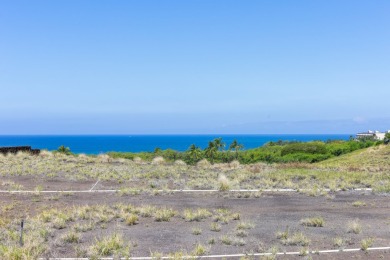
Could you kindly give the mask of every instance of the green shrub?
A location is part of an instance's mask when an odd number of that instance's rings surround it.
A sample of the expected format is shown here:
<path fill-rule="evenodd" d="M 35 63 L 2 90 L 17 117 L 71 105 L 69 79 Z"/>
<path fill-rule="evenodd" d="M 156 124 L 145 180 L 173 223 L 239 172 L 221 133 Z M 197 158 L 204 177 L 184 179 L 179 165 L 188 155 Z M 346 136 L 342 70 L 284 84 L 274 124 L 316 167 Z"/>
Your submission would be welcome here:
<path fill-rule="evenodd" d="M 327 153 L 327 150 L 325 144 L 321 142 L 309 142 L 305 143 L 292 143 L 284 146 L 281 152 L 281 156 L 283 156 L 289 154 L 299 153 L 318 154 L 323 154 Z"/>

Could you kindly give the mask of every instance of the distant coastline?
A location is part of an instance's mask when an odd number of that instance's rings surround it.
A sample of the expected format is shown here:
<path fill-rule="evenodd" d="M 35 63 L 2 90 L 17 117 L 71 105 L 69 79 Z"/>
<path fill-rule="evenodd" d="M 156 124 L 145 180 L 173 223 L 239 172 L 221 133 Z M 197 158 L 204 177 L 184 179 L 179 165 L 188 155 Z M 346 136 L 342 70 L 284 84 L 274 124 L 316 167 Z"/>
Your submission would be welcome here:
<path fill-rule="evenodd" d="M 220 137 L 228 144 L 235 139 L 244 145 L 244 149 L 249 149 L 259 147 L 268 142 L 276 142 L 280 140 L 287 141 L 309 141 L 318 140 L 322 141 L 333 140 L 348 140 L 351 134 L 266 134 L 257 135 L 249 134 L 239 134 L 235 135 L 231 134 L 206 134 L 202 135 L 0 135 L 0 146 L 20 146 L 27 145 L 39 149 L 56 150 L 59 146 L 64 145 L 68 147 L 75 153 L 98 154 L 114 151 L 119 152 L 152 152 L 155 148 L 166 149 L 171 149 L 179 151 L 186 151 L 191 144 L 195 144 L 201 148 L 205 148 L 210 140 Z"/>

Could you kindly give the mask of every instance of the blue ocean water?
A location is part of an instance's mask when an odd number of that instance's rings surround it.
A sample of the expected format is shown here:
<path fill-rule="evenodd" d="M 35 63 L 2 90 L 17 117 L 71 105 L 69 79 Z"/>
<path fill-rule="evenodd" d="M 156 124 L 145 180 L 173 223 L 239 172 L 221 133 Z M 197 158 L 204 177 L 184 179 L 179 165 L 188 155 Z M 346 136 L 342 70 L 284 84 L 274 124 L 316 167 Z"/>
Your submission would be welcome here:
<path fill-rule="evenodd" d="M 350 135 L 346 134 L 330 135 L 321 134 L 313 135 L 294 135 L 289 135 L 98 135 L 62 136 L 0 136 L 0 146 L 32 146 L 32 148 L 40 149 L 55 150 L 62 145 L 70 148 L 72 152 L 76 153 L 97 154 L 113 151 L 126 152 L 131 152 L 152 151 L 157 147 L 164 149 L 170 148 L 179 151 L 186 151 L 191 144 L 195 144 L 203 149 L 209 144 L 207 143 L 215 138 L 222 137 L 227 147 L 235 139 L 240 143 L 244 145 L 244 150 L 261 146 L 268 142 L 281 140 L 285 141 L 340 140 L 348 140 Z"/>

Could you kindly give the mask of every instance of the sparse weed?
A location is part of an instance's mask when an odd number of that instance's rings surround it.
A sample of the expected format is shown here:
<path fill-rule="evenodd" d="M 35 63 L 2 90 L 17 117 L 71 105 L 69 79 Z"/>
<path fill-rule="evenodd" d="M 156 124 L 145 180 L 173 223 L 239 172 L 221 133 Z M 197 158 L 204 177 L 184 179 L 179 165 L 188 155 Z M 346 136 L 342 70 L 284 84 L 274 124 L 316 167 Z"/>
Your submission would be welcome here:
<path fill-rule="evenodd" d="M 139 212 L 140 216 L 145 217 L 152 217 L 155 211 L 157 210 L 156 207 L 149 205 L 145 205 L 147 206 L 143 206 L 139 208 Z"/>
<path fill-rule="evenodd" d="M 358 219 L 357 219 L 353 221 L 350 221 L 348 224 L 348 233 L 351 233 L 358 234 L 362 232 L 362 227 Z"/>
<path fill-rule="evenodd" d="M 299 256 L 304 256 L 308 255 L 308 251 L 307 248 L 303 247 L 304 248 L 301 248 L 299 252 Z"/>
<path fill-rule="evenodd" d="M 218 223 L 214 222 L 212 224 L 211 222 L 210 229 L 212 231 L 217 232 L 221 231 L 221 227 Z"/>
<path fill-rule="evenodd" d="M 118 193 L 119 193 L 120 196 L 126 196 L 133 195 L 131 196 L 138 195 L 142 192 L 138 189 L 130 188 L 121 188 Z"/>
<path fill-rule="evenodd" d="M 209 217 L 212 215 L 211 212 L 206 209 L 196 209 L 198 210 L 185 209 L 183 215 L 184 219 L 187 221 L 201 221 L 201 220 Z"/>
<path fill-rule="evenodd" d="M 73 227 L 73 229 L 77 232 L 86 232 L 92 230 L 94 228 L 94 224 L 91 222 L 87 223 L 81 224 L 75 224 Z"/>
<path fill-rule="evenodd" d="M 237 246 L 242 246 L 246 245 L 245 239 L 244 241 L 242 238 L 240 238 L 235 237 L 231 239 L 232 242 L 231 243 L 232 245 Z"/>
<path fill-rule="evenodd" d="M 165 163 L 165 159 L 163 157 L 159 156 L 157 157 L 156 157 L 152 160 L 152 164 L 160 165 Z"/>
<path fill-rule="evenodd" d="M 213 245 L 216 243 L 216 239 L 214 238 L 209 238 L 208 243 L 208 244 Z"/>
<path fill-rule="evenodd" d="M 223 244 L 227 245 L 231 245 L 233 241 L 232 242 L 232 238 L 226 235 L 222 235 L 220 239 Z"/>
<path fill-rule="evenodd" d="M 340 237 L 337 237 L 332 240 L 333 242 L 333 246 L 337 248 L 342 248 L 345 244 L 345 243 L 344 239 Z"/>
<path fill-rule="evenodd" d="M 72 231 L 65 233 L 62 238 L 64 242 L 71 243 L 79 243 L 81 238 L 80 234 L 77 233 L 73 231 Z"/>
<path fill-rule="evenodd" d="M 154 216 L 155 221 L 160 222 L 164 221 L 166 222 L 170 221 L 170 219 L 176 215 L 176 211 L 172 210 L 174 209 L 166 208 L 162 208 L 155 211 Z"/>
<path fill-rule="evenodd" d="M 111 235 L 95 241 L 95 242 L 91 247 L 91 251 L 92 251 L 94 255 L 101 256 L 110 256 L 114 254 L 128 253 L 125 251 L 129 251 L 129 248 L 126 248 L 123 239 L 122 235 L 115 233 Z"/>
<path fill-rule="evenodd" d="M 59 217 L 55 217 L 52 222 L 52 227 L 56 229 L 62 229 L 66 228 L 66 223 L 65 219 Z"/>
<path fill-rule="evenodd" d="M 222 174 L 221 174 L 218 179 L 218 183 L 219 185 L 218 189 L 221 191 L 228 191 L 230 188 L 230 183 L 226 176 Z"/>
<path fill-rule="evenodd" d="M 289 235 L 288 234 L 287 238 L 280 238 L 283 245 L 294 245 L 305 246 L 309 245 L 310 241 L 303 233 L 299 232 L 295 233 L 294 232 L 291 236 Z"/>
<path fill-rule="evenodd" d="M 324 219 L 321 217 L 315 217 L 313 218 L 307 218 L 303 219 L 300 221 L 301 225 L 311 227 L 323 227 L 325 222 L 324 223 Z"/>
<path fill-rule="evenodd" d="M 247 222 L 241 222 L 237 224 L 236 229 L 239 230 L 252 229 L 254 226 L 254 224 Z"/>
<path fill-rule="evenodd" d="M 198 243 L 198 245 L 197 243 L 193 251 L 192 252 L 193 255 L 198 256 L 204 255 L 207 251 L 206 247 L 205 247 L 201 244 Z"/>
<path fill-rule="evenodd" d="M 289 230 L 287 227 L 285 231 L 278 231 L 276 234 L 276 238 L 279 239 L 283 240 L 287 240 L 287 239 L 289 235 Z"/>
<path fill-rule="evenodd" d="M 241 237 L 247 237 L 248 235 L 248 233 L 244 230 L 237 230 L 235 234 L 236 236 Z"/>
<path fill-rule="evenodd" d="M 231 213 L 231 218 L 234 220 L 240 220 L 241 216 L 240 213 L 233 213 L 232 215 Z"/>
<path fill-rule="evenodd" d="M 374 240 L 373 238 L 366 238 L 368 239 L 363 239 L 361 242 L 361 249 L 364 251 L 368 251 L 366 250 L 370 247 L 372 247 Z"/>
<path fill-rule="evenodd" d="M 136 225 L 138 222 L 138 216 L 135 214 L 128 214 L 130 215 L 126 216 L 125 221 L 126 224 L 130 226 L 132 225 Z"/>
<path fill-rule="evenodd" d="M 367 204 L 363 201 L 356 201 L 352 203 L 352 206 L 357 207 L 367 206 L 365 205 Z"/>
<path fill-rule="evenodd" d="M 202 229 L 198 228 L 193 228 L 192 230 L 192 234 L 195 235 L 200 235 L 202 233 Z"/>

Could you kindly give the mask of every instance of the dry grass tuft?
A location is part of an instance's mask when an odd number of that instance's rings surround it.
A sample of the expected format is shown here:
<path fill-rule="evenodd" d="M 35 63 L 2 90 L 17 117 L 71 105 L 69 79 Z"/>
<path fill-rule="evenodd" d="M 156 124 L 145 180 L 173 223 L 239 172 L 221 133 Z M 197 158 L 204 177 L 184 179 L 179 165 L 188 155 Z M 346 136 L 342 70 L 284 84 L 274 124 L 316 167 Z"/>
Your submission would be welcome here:
<path fill-rule="evenodd" d="M 167 222 L 178 213 L 172 209 L 168 208 L 161 208 L 156 211 L 155 210 L 154 217 L 155 221 L 160 222 Z"/>
<path fill-rule="evenodd" d="M 337 237 L 332 240 L 333 242 L 333 246 L 337 248 L 341 248 L 345 246 L 345 242 L 343 238 L 339 237 Z"/>
<path fill-rule="evenodd" d="M 363 201 L 356 201 L 352 203 L 352 206 L 357 207 L 367 206 L 365 205 L 367 204 Z"/>
<path fill-rule="evenodd" d="M 363 239 L 361 242 L 361 249 L 364 251 L 368 251 L 366 250 L 370 247 L 372 247 L 374 240 L 373 238 L 366 238 L 368 239 Z"/>
<path fill-rule="evenodd" d="M 129 248 L 126 248 L 125 245 L 122 235 L 115 233 L 111 235 L 95 241 L 95 242 L 91 247 L 92 256 L 93 255 L 98 257 L 105 256 L 110 256 L 115 254 L 118 255 L 129 255 Z"/>
<path fill-rule="evenodd" d="M 193 251 L 192 252 L 193 255 L 198 256 L 204 255 L 207 251 L 206 247 L 199 243 L 197 244 L 196 245 Z"/>
<path fill-rule="evenodd" d="M 353 221 L 350 221 L 348 224 L 348 233 L 360 234 L 362 231 L 362 227 L 359 220 L 357 219 Z"/>
<path fill-rule="evenodd" d="M 301 225 L 311 227 L 323 227 L 325 222 L 323 218 L 321 217 L 316 217 L 312 218 L 307 218 L 303 219 L 300 221 Z"/>
<path fill-rule="evenodd" d="M 207 159 L 203 159 L 201 160 L 198 162 L 197 162 L 196 166 L 199 168 L 207 169 L 210 168 L 211 164 L 210 163 Z"/>
<path fill-rule="evenodd" d="M 189 209 L 185 209 L 183 213 L 183 218 L 187 221 L 191 222 L 192 221 L 200 221 L 209 217 L 213 214 L 212 213 L 206 209 L 198 208 L 200 209 L 193 210 Z"/>
<path fill-rule="evenodd" d="M 151 163 L 155 165 L 161 165 L 165 163 L 165 159 L 163 157 L 159 156 L 158 156 L 154 158 L 153 159 Z"/>
<path fill-rule="evenodd" d="M 138 157 L 134 157 L 133 159 L 133 163 L 134 162 L 138 164 L 141 164 L 143 162 L 142 158 Z"/>
<path fill-rule="evenodd" d="M 221 174 L 220 176 L 219 174 L 218 181 L 218 185 L 219 185 L 218 189 L 221 191 L 228 191 L 230 188 L 230 183 L 227 177 L 223 174 Z"/>
<path fill-rule="evenodd" d="M 187 164 L 182 160 L 177 160 L 173 163 L 176 165 L 182 166 L 186 166 Z"/>
<path fill-rule="evenodd" d="M 238 160 L 235 160 L 231 162 L 230 161 L 229 166 L 234 169 L 235 169 L 239 168 L 241 164 L 240 163 Z"/>
<path fill-rule="evenodd" d="M 98 158 L 97 156 L 99 162 L 104 163 L 108 163 L 112 162 L 112 159 L 109 155 L 105 154 L 100 154 L 99 156 L 98 154 Z"/>
<path fill-rule="evenodd" d="M 125 223 L 130 226 L 132 225 L 136 225 L 137 224 L 139 219 L 138 220 L 138 216 L 135 214 L 129 214 L 125 219 Z"/>
<path fill-rule="evenodd" d="M 39 156 L 44 157 L 53 157 L 53 153 L 49 151 L 45 150 L 41 150 L 39 154 Z"/>

